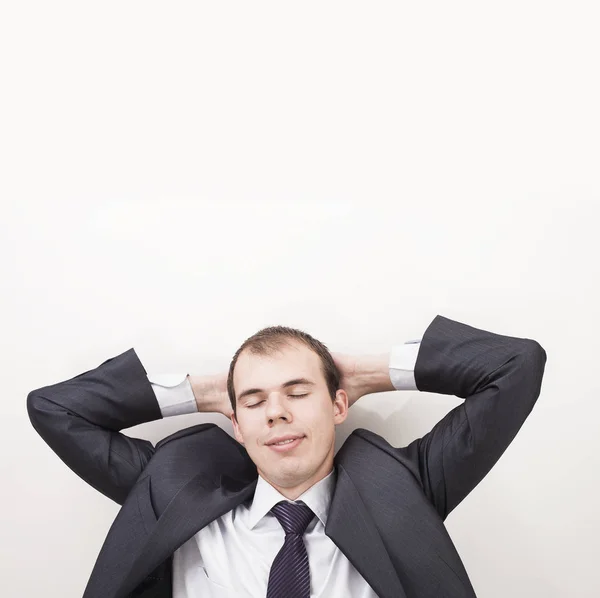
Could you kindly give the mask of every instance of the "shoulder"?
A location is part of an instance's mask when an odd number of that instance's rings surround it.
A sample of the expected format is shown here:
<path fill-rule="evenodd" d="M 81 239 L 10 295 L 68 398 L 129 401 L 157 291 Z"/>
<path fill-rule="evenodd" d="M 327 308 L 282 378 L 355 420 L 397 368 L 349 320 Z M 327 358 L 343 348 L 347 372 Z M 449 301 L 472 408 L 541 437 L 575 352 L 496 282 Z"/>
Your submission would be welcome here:
<path fill-rule="evenodd" d="M 169 443 L 187 437 L 193 437 L 188 439 L 190 441 L 214 439 L 225 436 L 231 438 L 225 431 L 215 424 L 209 423 L 192 426 L 181 429 L 170 435 L 160 440 L 155 447 L 157 451 Z M 202 438 L 197 437 L 202 434 Z"/>
<path fill-rule="evenodd" d="M 184 471 L 208 471 L 220 473 L 228 472 L 232 475 L 243 475 L 256 469 L 244 446 L 218 425 L 211 423 L 207 423 L 184 428 L 164 438 L 156 444 L 154 456 L 151 463 L 155 468 L 164 465 L 171 471 L 178 469 Z"/>
<path fill-rule="evenodd" d="M 394 447 L 382 436 L 370 430 L 363 428 L 356 428 L 348 437 L 340 448 L 336 456 L 336 461 L 347 469 L 358 463 L 364 464 L 368 463 L 382 465 L 389 469 L 401 469 L 408 470 L 415 478 L 420 479 L 418 460 L 414 443 L 406 447 Z"/>
<path fill-rule="evenodd" d="M 159 441 L 156 445 L 154 454 L 144 470 L 144 474 L 152 477 L 153 499 L 159 511 L 162 511 L 177 492 L 194 477 L 200 476 L 214 485 L 219 485 L 221 476 L 225 475 L 241 480 L 251 480 L 257 476 L 256 467 L 241 444 L 216 424 L 208 423 L 183 428 Z"/>

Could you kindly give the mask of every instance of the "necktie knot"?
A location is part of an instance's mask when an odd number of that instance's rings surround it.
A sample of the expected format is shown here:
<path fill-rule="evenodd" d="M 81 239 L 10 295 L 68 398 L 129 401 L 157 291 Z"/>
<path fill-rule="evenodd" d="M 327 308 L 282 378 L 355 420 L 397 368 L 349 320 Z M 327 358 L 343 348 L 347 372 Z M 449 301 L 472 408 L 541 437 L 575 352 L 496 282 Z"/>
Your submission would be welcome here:
<path fill-rule="evenodd" d="M 309 507 L 302 503 L 294 503 L 286 501 L 279 501 L 271 510 L 282 526 L 285 532 L 286 536 L 290 534 L 297 534 L 301 536 L 305 533 L 306 529 L 314 516 L 313 512 Z"/>

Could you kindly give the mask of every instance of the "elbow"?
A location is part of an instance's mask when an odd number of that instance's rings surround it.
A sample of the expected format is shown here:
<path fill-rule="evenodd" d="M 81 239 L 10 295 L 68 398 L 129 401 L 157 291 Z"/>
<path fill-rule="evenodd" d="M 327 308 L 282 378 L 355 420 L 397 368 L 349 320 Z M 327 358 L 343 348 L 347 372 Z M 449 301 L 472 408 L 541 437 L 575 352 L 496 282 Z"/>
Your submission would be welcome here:
<path fill-rule="evenodd" d="M 543 373 L 543 372 L 547 358 L 546 352 L 539 342 L 531 339 L 527 339 L 527 344 L 525 354 L 528 362 L 532 368 L 539 370 Z"/>
<path fill-rule="evenodd" d="M 530 388 L 530 393 L 535 403 L 541 391 L 541 386 L 546 364 L 547 356 L 545 349 L 536 340 L 526 339 L 526 346 L 523 352 L 523 366 L 524 370 L 527 374 L 527 378 Z"/>
<path fill-rule="evenodd" d="M 27 396 L 27 415 L 29 416 L 29 420 L 35 429 L 38 418 L 38 415 L 40 411 L 40 404 L 43 399 L 37 395 L 32 391 Z"/>
<path fill-rule="evenodd" d="M 39 432 L 43 421 L 47 418 L 43 417 L 48 414 L 50 404 L 47 399 L 32 391 L 27 396 L 26 404 L 28 416 L 33 427 Z"/>

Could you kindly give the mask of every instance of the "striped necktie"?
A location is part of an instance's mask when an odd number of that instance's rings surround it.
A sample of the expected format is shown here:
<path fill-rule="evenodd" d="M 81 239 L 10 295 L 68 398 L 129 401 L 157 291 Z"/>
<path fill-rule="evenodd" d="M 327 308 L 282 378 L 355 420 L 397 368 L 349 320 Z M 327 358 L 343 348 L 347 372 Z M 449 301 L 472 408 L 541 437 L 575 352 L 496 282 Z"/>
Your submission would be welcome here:
<path fill-rule="evenodd" d="M 308 556 L 303 540 L 303 536 L 308 525 L 314 516 L 313 511 L 303 503 L 296 503 L 285 501 L 279 501 L 271 510 L 282 526 L 285 532 L 284 544 L 273 561 L 270 572 L 267 590 L 267 598 L 310 598 L 310 576 Z"/>

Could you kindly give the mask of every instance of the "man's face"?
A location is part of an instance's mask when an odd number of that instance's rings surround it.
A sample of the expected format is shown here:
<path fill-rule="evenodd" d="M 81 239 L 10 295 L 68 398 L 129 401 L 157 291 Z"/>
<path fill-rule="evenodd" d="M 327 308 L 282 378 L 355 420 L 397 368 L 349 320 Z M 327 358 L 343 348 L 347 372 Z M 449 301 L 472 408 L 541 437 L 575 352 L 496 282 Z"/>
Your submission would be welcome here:
<path fill-rule="evenodd" d="M 236 439 L 243 444 L 261 476 L 288 498 L 294 499 L 330 472 L 333 466 L 335 431 L 335 426 L 345 420 L 348 407 L 348 398 L 344 390 L 338 389 L 335 400 L 330 397 L 322 371 L 319 356 L 302 343 L 295 342 L 270 356 L 253 355 L 246 351 L 240 354 L 236 363 L 233 380 L 237 399 L 237 416 L 232 414 L 232 422 Z M 303 437 L 289 446 L 272 448 L 268 445 L 273 439 L 290 434 Z M 309 381 L 284 387 L 285 383 L 302 378 Z M 245 391 L 260 388 L 261 392 L 245 395 Z"/>

